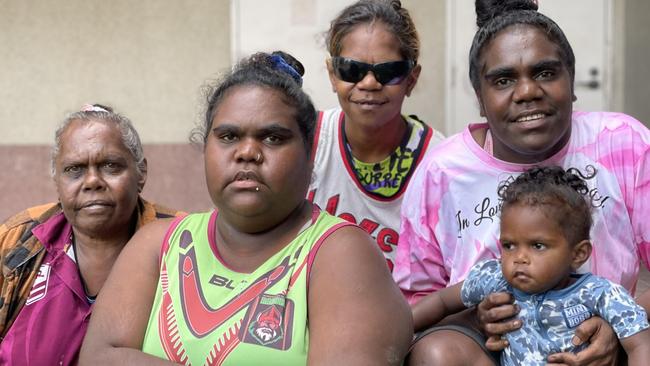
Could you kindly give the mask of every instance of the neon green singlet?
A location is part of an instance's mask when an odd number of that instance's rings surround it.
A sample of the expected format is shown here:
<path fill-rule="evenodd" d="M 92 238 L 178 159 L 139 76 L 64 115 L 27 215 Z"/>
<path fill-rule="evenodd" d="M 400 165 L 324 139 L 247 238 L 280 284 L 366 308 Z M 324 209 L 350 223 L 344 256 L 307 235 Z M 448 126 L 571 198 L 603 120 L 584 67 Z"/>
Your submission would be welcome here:
<path fill-rule="evenodd" d="M 216 212 L 189 215 L 181 221 L 168 238 L 169 247 L 162 254 L 159 282 L 143 344 L 144 352 L 182 364 L 203 365 L 306 365 L 309 340 L 307 298 L 308 264 L 321 242 L 336 229 L 347 224 L 340 219 L 323 212 L 315 212 L 311 225 L 304 229 L 294 240 L 250 274 L 232 271 L 219 258 L 214 239 Z"/>

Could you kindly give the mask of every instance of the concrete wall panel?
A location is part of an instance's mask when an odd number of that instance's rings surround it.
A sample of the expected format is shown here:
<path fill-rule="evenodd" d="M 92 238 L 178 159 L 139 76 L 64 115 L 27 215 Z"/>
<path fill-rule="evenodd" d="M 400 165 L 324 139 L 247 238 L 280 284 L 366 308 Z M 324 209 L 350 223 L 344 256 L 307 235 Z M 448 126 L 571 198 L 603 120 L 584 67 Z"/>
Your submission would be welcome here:
<path fill-rule="evenodd" d="M 95 102 L 109 104 L 132 119 L 146 143 L 177 143 L 187 141 L 188 133 L 199 114 L 201 102 L 200 87 L 204 81 L 230 65 L 229 47 L 229 0 L 141 1 L 117 0 L 108 1 L 94 0 L 40 1 L 6 0 L 0 2 L 0 40 L 3 56 L 0 60 L 0 67 L 3 71 L 0 81 L 0 144 L 51 144 L 54 129 L 66 113 L 74 111 L 84 103 Z"/>

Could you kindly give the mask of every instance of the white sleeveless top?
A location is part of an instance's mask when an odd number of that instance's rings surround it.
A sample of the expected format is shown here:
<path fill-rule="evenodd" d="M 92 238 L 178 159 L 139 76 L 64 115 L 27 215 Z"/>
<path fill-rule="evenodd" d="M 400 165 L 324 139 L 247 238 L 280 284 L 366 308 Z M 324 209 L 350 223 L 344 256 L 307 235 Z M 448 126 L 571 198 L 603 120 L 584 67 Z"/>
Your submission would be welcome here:
<path fill-rule="evenodd" d="M 407 146 L 414 154 L 413 164 L 401 189 L 393 197 L 386 198 L 366 191 L 356 176 L 345 150 L 343 128 L 344 113 L 339 107 L 319 113 L 312 154 L 314 161 L 314 175 L 307 198 L 331 214 L 357 224 L 369 233 L 376 240 L 386 259 L 389 267 L 392 271 L 399 236 L 400 208 L 404 191 L 409 183 L 410 177 L 430 147 L 440 142 L 444 138 L 440 133 L 414 118 L 403 116 L 411 128 L 419 131 L 419 138 L 411 139 Z"/>

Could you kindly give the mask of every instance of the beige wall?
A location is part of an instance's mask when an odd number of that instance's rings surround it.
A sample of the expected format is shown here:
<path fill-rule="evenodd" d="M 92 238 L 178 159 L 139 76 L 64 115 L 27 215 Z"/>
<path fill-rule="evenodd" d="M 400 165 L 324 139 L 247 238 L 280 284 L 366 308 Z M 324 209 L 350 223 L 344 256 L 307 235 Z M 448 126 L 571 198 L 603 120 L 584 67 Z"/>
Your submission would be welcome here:
<path fill-rule="evenodd" d="M 198 120 L 203 104 L 200 86 L 230 65 L 230 2 L 226 0 L 195 0 L 173 1 L 147 0 L 66 0 L 58 1 L 36 0 L 1 0 L 0 5 L 0 42 L 2 46 L 0 92 L 0 222 L 12 214 L 27 207 L 56 200 L 56 192 L 49 176 L 49 153 L 55 128 L 67 113 L 77 110 L 85 102 L 97 102 L 110 105 L 132 119 L 141 136 L 149 162 L 149 178 L 143 194 L 146 198 L 183 210 L 203 210 L 212 206 L 205 187 L 201 154 L 187 144 L 189 132 Z"/>
<path fill-rule="evenodd" d="M 421 59 L 422 71 L 417 85 L 411 97 L 406 100 L 404 111 L 408 113 L 415 113 L 439 131 L 445 132 L 445 60 L 447 48 L 446 43 L 446 8 L 444 0 L 403 0 L 403 4 L 411 13 L 419 33 L 421 41 Z"/>
<path fill-rule="evenodd" d="M 624 0 L 624 51 L 624 90 L 623 111 L 644 122 L 646 126 L 650 126 L 650 73 L 647 66 L 650 62 L 650 23 L 647 19 L 650 15 L 650 0 Z"/>
<path fill-rule="evenodd" d="M 56 126 L 66 113 L 74 111 L 86 102 L 99 102 L 111 105 L 134 121 L 145 143 L 184 143 L 199 112 L 201 101 L 199 87 L 208 78 L 230 65 L 229 45 L 230 13 L 228 0 L 195 0 L 173 1 L 147 0 L 72 0 L 58 1 L 36 0 L 3 0 L 0 12 L 0 43 L 2 47 L 0 87 L 0 144 L 50 144 Z"/>

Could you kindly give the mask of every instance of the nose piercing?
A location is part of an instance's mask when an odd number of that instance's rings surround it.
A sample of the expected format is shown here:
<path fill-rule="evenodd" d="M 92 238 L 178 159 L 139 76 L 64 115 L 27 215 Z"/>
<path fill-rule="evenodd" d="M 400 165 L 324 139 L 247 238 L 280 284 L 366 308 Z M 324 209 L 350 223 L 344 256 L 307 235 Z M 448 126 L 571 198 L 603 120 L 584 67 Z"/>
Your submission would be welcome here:
<path fill-rule="evenodd" d="M 258 152 L 258 153 L 255 160 L 257 163 L 261 162 L 261 157 L 262 159 L 261 153 Z"/>

